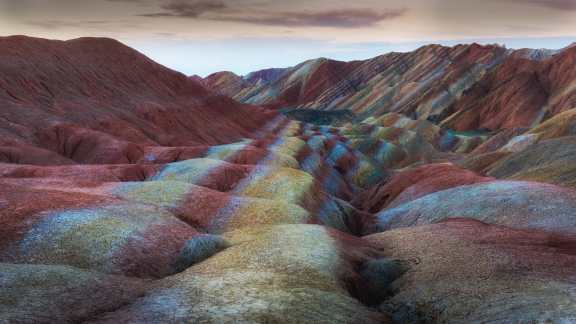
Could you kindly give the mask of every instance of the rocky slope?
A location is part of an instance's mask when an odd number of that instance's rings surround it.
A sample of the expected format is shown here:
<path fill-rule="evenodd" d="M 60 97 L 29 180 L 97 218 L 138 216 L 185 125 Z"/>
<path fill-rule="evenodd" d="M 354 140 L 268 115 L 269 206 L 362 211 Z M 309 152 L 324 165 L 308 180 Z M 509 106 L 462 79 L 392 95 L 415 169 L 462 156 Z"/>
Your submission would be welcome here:
<path fill-rule="evenodd" d="M 575 146 L 574 110 L 567 110 L 531 127 L 460 132 L 438 123 L 393 112 L 380 113 L 340 126 L 306 124 L 255 106 L 242 105 L 206 90 L 208 80 L 188 78 L 159 66 L 139 54 L 111 40 L 92 39 L 58 42 L 18 37 L 2 40 L 13 45 L 0 53 L 6 57 L 0 71 L 4 92 L 13 94 L 1 100 L 1 113 L 19 122 L 0 120 L 6 158 L 0 167 L 0 322 L 15 323 L 394 323 L 576 322 L 575 270 L 576 260 L 576 189 L 571 152 Z M 500 58 L 497 48 L 467 54 L 461 53 L 474 66 Z M 239 81 L 267 83 L 285 73 L 273 69 Z M 47 48 L 42 61 L 28 60 L 19 52 Z M 348 79 L 346 65 L 334 64 L 332 74 Z M 531 59 L 549 63 L 551 53 L 531 54 Z M 47 138 L 43 128 L 64 127 Z M 330 82 L 319 81 L 315 86 L 329 90 Z M 72 56 L 69 49 L 82 45 Z M 123 54 L 132 58 L 121 64 Z"/>
<path fill-rule="evenodd" d="M 361 120 L 391 112 L 401 113 L 415 119 L 427 119 L 459 131 L 483 129 L 497 130 L 505 128 L 530 127 L 576 105 L 576 89 L 574 82 L 576 75 L 576 47 L 572 46 L 559 51 L 521 49 L 516 51 L 493 45 L 487 46 L 474 44 L 449 47 L 430 45 L 408 53 L 390 53 L 364 61 L 342 62 L 326 59 L 311 60 L 288 69 L 277 70 L 273 78 L 239 77 L 230 72 L 213 74 L 206 79 L 206 87 L 226 94 L 242 102 L 265 105 L 277 108 L 328 110 L 351 110 Z"/>
<path fill-rule="evenodd" d="M 257 108 L 243 106 L 225 97 L 212 94 L 197 83 L 152 61 L 130 48 L 110 39 L 83 38 L 64 42 L 16 36 L 0 38 L 0 122 L 0 161 L 31 164 L 112 163 L 129 163 L 145 158 L 149 151 L 159 146 L 170 147 L 216 144 L 235 140 L 248 136 L 250 132 L 273 117 L 268 112 L 253 113 Z"/>

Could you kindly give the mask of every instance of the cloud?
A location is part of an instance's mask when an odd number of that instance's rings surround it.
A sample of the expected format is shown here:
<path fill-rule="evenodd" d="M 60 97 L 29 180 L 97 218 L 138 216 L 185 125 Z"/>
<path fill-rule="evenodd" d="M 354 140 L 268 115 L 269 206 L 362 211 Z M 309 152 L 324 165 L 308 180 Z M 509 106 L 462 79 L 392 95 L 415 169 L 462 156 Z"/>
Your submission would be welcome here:
<path fill-rule="evenodd" d="M 339 9 L 320 11 L 307 11 L 303 10 L 285 11 L 273 11 L 247 7 L 246 5 L 239 5 L 237 1 L 235 7 L 220 0 L 198 0 L 190 1 L 176 0 L 162 5 L 163 12 L 143 14 L 138 16 L 149 17 L 187 18 L 219 21 L 236 22 L 248 24 L 290 27 L 325 27 L 350 28 L 369 27 L 383 21 L 398 18 L 406 13 L 408 9 L 386 9 L 382 10 L 361 8 Z"/>
<path fill-rule="evenodd" d="M 344 9 L 338 10 L 312 12 L 272 12 L 259 15 L 233 16 L 224 16 L 212 18 L 214 20 L 240 22 L 252 24 L 273 26 L 296 27 L 325 27 L 348 28 L 356 28 L 373 26 L 380 22 L 400 17 L 406 13 L 407 9 L 395 9 L 378 11 L 370 9 Z"/>
<path fill-rule="evenodd" d="M 208 12 L 212 12 L 222 10 L 229 7 L 224 2 L 217 0 L 198 0 L 196 1 L 173 1 L 160 6 L 166 11 L 155 13 L 145 14 L 139 15 L 145 17 L 173 17 L 192 18 L 196 18 Z"/>
<path fill-rule="evenodd" d="M 515 2 L 525 4 L 531 4 L 558 10 L 576 10 L 576 0 L 508 0 Z"/>

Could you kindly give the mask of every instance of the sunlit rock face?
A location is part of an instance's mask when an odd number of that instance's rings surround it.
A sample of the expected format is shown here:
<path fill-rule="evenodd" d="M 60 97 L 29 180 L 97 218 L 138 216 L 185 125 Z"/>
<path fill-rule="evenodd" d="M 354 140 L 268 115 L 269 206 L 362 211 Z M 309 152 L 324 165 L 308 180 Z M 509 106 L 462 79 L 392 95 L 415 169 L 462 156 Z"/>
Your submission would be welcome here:
<path fill-rule="evenodd" d="M 15 323 L 395 323 L 576 322 L 574 271 L 576 248 L 576 192 L 573 168 L 574 111 L 562 109 L 571 103 L 570 51 L 548 52 L 510 51 L 494 46 L 428 46 L 411 53 L 393 53 L 370 60 L 347 63 L 323 59 L 309 61 L 294 68 L 259 71 L 244 77 L 222 72 L 205 79 L 185 76 L 160 66 L 118 42 L 105 39 L 83 39 L 65 42 L 13 37 L 0 39 L 0 236 L 0 322 Z M 351 122 L 319 125 L 293 120 L 270 108 L 337 109 L 344 105 L 356 114 Z M 509 92 L 540 89 L 532 86 L 534 72 L 545 85 L 547 109 L 538 110 L 524 101 L 498 105 Z M 459 107 L 479 94 L 491 108 Z M 519 106 L 531 113 L 518 118 Z M 224 95 L 255 105 L 241 104 Z"/>

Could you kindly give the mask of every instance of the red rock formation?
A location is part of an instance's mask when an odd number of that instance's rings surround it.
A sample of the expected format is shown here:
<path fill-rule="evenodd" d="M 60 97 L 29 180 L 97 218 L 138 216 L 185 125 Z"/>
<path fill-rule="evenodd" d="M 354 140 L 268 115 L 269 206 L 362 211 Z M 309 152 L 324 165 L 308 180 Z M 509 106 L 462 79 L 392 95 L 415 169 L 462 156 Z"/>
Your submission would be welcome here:
<path fill-rule="evenodd" d="M 349 109 L 362 118 L 379 116 L 389 112 L 398 112 L 414 118 L 431 120 L 458 131 L 485 129 L 497 130 L 511 128 L 530 127 L 559 113 L 576 106 L 576 87 L 573 82 L 576 77 L 576 47 L 570 47 L 560 51 L 526 50 L 511 51 L 499 46 L 471 44 L 448 47 L 429 45 L 407 53 L 390 53 L 364 61 L 342 62 L 325 59 L 312 60 L 284 70 L 270 82 L 244 80 L 240 81 L 236 78 L 219 78 L 219 82 L 211 82 L 208 86 L 213 89 L 225 89 L 227 94 L 242 102 L 267 105 L 277 108 L 303 108 L 328 110 Z"/>
<path fill-rule="evenodd" d="M 18 151 L 19 145 L 36 146 L 36 150 L 47 149 L 58 154 L 61 158 L 46 159 L 46 163 L 56 163 L 66 158 L 82 163 L 128 163 L 137 161 L 142 155 L 142 146 L 160 145 L 169 146 L 222 143 L 245 137 L 271 118 L 272 114 L 259 108 L 240 105 L 230 99 L 212 94 L 196 83 L 179 73 L 172 71 L 153 62 L 143 55 L 113 40 L 108 39 L 86 38 L 63 42 L 16 36 L 0 38 L 0 105 L 0 130 L 2 145 L 14 147 L 8 158 L 11 162 L 38 163 L 38 159 L 24 159 Z"/>
<path fill-rule="evenodd" d="M 444 124 L 449 127 L 460 130 L 467 130 L 481 128 L 496 129 L 532 126 L 559 113 L 576 106 L 576 87 L 574 83 L 576 76 L 576 48 L 569 48 L 555 55 L 543 60 L 531 60 L 518 55 L 511 55 L 473 87 L 463 95 L 462 99 L 456 102 L 449 110 L 455 114 L 445 120 Z"/>
<path fill-rule="evenodd" d="M 360 209 L 376 213 L 385 208 L 390 208 L 401 204 L 435 192 L 459 186 L 490 181 L 494 179 L 477 175 L 473 171 L 466 170 L 449 163 L 441 163 L 439 164 L 429 164 L 398 172 L 388 180 L 360 194 L 355 198 L 353 203 Z"/>
<path fill-rule="evenodd" d="M 426 46 L 409 53 L 390 53 L 364 61 L 342 62 L 326 59 L 311 60 L 283 71 L 281 76 L 269 83 L 244 82 L 240 90 L 233 94 L 234 98 L 240 101 L 282 107 L 320 109 L 349 109 L 364 117 L 377 116 L 392 111 L 425 117 L 437 115 L 464 90 L 474 83 L 485 70 L 501 60 L 505 53 L 505 49 L 495 46 L 480 46 L 475 44 L 467 46 L 458 46 L 451 48 L 435 45 Z M 221 86 L 229 90 L 230 86 L 224 82 Z M 219 89 L 218 85 L 212 84 L 213 89 Z M 240 83 L 233 82 L 236 86 Z"/>

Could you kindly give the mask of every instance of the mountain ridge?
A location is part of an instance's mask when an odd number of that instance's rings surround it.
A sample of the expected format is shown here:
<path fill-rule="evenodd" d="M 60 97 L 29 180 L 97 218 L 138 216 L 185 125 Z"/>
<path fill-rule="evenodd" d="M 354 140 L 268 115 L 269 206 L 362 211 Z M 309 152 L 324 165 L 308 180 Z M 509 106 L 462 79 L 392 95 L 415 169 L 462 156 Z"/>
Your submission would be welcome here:
<path fill-rule="evenodd" d="M 345 62 L 325 59 L 309 60 L 287 69 L 273 82 L 251 82 L 229 73 L 225 79 L 217 73 L 205 78 L 207 87 L 215 91 L 221 91 L 241 102 L 264 105 L 275 109 L 282 108 L 328 110 L 348 109 L 358 115 L 360 120 L 390 112 L 402 113 L 416 119 L 429 119 L 460 131 L 484 128 L 495 130 L 506 128 L 527 127 L 537 122 L 538 116 L 544 114 L 546 119 L 554 114 L 576 106 L 576 92 L 561 93 L 569 84 L 554 84 L 552 89 L 540 89 L 534 104 L 529 109 L 534 116 L 530 118 L 519 118 L 517 112 L 524 103 L 517 98 L 512 107 L 505 107 L 498 103 L 490 103 L 489 111 L 498 111 L 505 121 L 489 120 L 481 114 L 470 115 L 470 111 L 461 106 L 467 101 L 482 100 L 481 97 L 470 98 L 465 92 L 478 93 L 482 83 L 485 88 L 489 76 L 514 65 L 522 65 L 522 60 L 532 61 L 534 73 L 540 73 L 540 78 L 564 78 L 560 75 L 546 76 L 547 71 L 555 66 L 565 65 L 569 80 L 575 69 L 568 64 L 575 55 L 570 46 L 560 50 L 507 49 L 499 45 L 481 45 L 473 43 L 450 47 L 434 44 L 423 46 L 412 52 L 383 54 L 367 60 Z M 500 89 L 500 84 L 489 85 L 496 91 L 521 92 L 527 89 L 519 89 L 526 72 L 514 70 L 516 80 L 507 85 L 507 89 Z M 554 95 L 564 95 L 563 103 L 552 109 L 552 115 L 545 112 L 549 103 L 555 100 Z M 535 94 L 525 93 L 518 96 L 528 95 L 535 98 Z"/>

